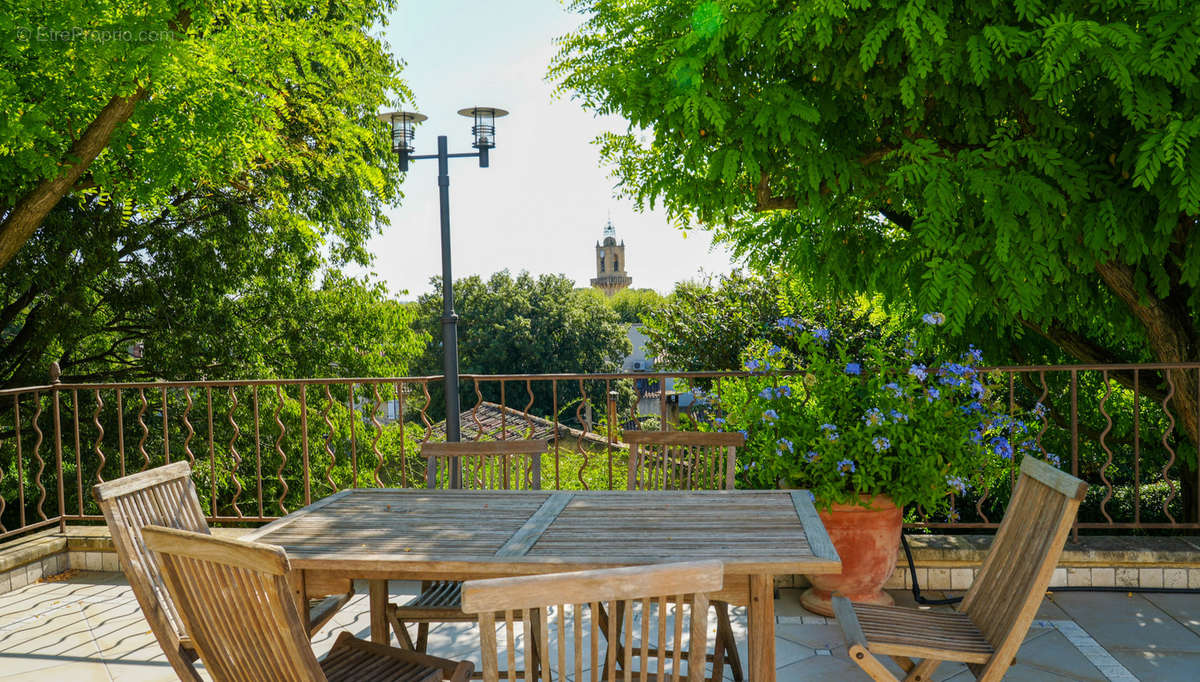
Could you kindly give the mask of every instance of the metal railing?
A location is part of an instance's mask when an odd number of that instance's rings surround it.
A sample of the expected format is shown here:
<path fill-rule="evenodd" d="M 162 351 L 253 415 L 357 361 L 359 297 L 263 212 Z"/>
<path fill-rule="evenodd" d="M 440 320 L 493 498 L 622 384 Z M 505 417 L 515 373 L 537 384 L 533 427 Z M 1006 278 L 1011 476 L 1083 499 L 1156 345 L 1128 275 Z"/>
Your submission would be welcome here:
<path fill-rule="evenodd" d="M 205 512 L 213 523 L 262 523 L 347 487 L 424 487 L 426 463 L 416 455 L 421 442 L 445 439 L 438 407 L 441 376 L 412 377 L 73 384 L 58 383 L 0 391 L 0 539 L 52 525 L 101 519 L 89 492 L 93 484 L 182 459 L 191 462 Z M 1010 412 L 1026 412 L 1041 404 L 1038 447 L 1061 455 L 1061 466 L 1094 486 L 1077 527 L 1115 529 L 1200 529 L 1194 498 L 1200 487 L 1193 446 L 1181 428 L 1171 402 L 1181 371 L 1200 380 L 1199 363 L 1190 365 L 1114 365 L 993 368 L 1007 385 Z M 526 375 L 463 375 L 463 439 L 547 438 L 552 444 L 541 465 L 543 489 L 624 488 L 626 455 L 618 436 L 622 428 L 668 428 L 681 410 L 665 386 L 671 380 L 700 385 L 719 402 L 723 388 L 752 374 L 745 372 L 641 373 Z M 997 526 L 1010 490 L 1003 484 L 961 500 L 962 518 L 951 523 L 918 518 L 913 525 L 944 529 L 990 528 Z"/>

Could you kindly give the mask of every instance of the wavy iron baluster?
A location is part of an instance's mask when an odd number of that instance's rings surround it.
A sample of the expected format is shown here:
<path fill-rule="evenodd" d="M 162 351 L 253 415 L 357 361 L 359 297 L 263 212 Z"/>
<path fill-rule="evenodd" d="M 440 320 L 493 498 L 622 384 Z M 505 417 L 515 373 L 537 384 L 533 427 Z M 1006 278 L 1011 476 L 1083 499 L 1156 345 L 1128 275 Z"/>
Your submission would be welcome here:
<path fill-rule="evenodd" d="M 473 378 L 474 386 L 474 390 L 477 400 L 476 404 L 472 409 L 472 418 L 476 426 L 476 432 L 474 440 L 478 441 L 482 439 L 484 431 L 483 426 L 478 417 L 478 410 L 482 402 L 482 397 L 479 380 L 478 378 Z M 504 409 L 502 405 L 501 410 L 501 418 L 503 419 Z"/>
<path fill-rule="evenodd" d="M 287 463 L 287 457 L 282 447 L 282 443 L 286 432 L 286 428 L 280 417 L 284 399 L 281 384 L 275 384 L 276 405 L 273 414 L 273 418 L 279 431 L 275 443 L 275 450 L 280 459 L 279 467 L 276 471 L 276 477 L 281 487 L 281 491 L 277 502 L 283 516 L 285 516 L 290 512 L 284 504 L 289 488 L 285 479 L 282 475 Z"/>
<path fill-rule="evenodd" d="M 432 424 L 429 419 L 427 410 L 431 404 L 431 397 L 428 385 L 428 380 L 423 380 L 422 385 L 423 393 L 425 401 L 419 411 L 423 423 L 425 427 L 425 434 L 424 441 L 427 442 L 431 439 L 432 433 Z"/>
<path fill-rule="evenodd" d="M 1047 453 L 1042 443 L 1042 439 L 1048 428 L 1048 413 L 1050 408 L 1045 403 L 1048 396 L 1048 387 L 1046 382 L 1045 371 L 1039 371 L 1040 382 L 1043 390 L 1037 401 L 1038 404 L 1042 405 L 1042 413 L 1040 417 L 1042 426 L 1037 435 L 1035 442 L 1044 459 Z"/>
<path fill-rule="evenodd" d="M 530 379 L 526 379 L 526 387 L 528 398 L 529 399 L 523 410 L 523 417 L 526 423 L 526 430 L 523 439 L 532 439 L 534 428 L 529 412 L 535 401 Z"/>
<path fill-rule="evenodd" d="M 45 462 L 40 454 L 40 448 L 44 440 L 42 431 L 39 424 L 39 420 L 43 410 L 40 391 L 34 391 L 34 400 L 36 407 L 31 424 L 36 436 L 32 454 L 33 458 L 37 461 L 38 467 L 34 480 L 36 486 L 39 492 L 39 498 L 36 504 L 36 509 L 39 516 L 43 521 L 47 520 L 43 507 L 47 492 L 41 481 L 45 466 Z"/>
<path fill-rule="evenodd" d="M 1172 524 L 1178 523 L 1169 510 L 1169 504 L 1176 496 L 1176 486 L 1168 475 L 1170 468 L 1174 465 L 1176 458 L 1176 452 L 1169 444 L 1169 437 L 1176 425 L 1176 421 L 1168 406 L 1169 402 L 1175 393 L 1176 387 L 1170 370 L 1164 370 L 1169 389 L 1161 404 L 1163 411 L 1169 421 L 1168 427 L 1164 432 L 1162 438 L 1163 447 L 1169 452 L 1169 457 L 1161 472 L 1161 476 L 1168 485 L 1169 493 L 1162 506 L 1164 513 Z"/>
<path fill-rule="evenodd" d="M 148 403 L 145 396 L 144 388 L 139 388 L 138 390 L 140 405 L 137 415 L 137 420 L 142 432 L 138 445 L 139 452 L 143 458 L 143 471 L 149 468 L 150 462 L 148 455 L 145 449 L 145 444 L 148 437 L 149 429 L 143 418 L 148 407 Z"/>
<path fill-rule="evenodd" d="M 100 447 L 105 433 L 99 419 L 104 404 L 99 389 L 95 389 L 94 393 L 96 400 L 96 406 L 93 413 L 93 423 L 97 430 L 97 437 L 93 445 L 93 449 L 98 461 L 96 473 L 96 483 L 103 483 L 102 473 L 106 460 Z"/>
<path fill-rule="evenodd" d="M 239 519 L 244 516 L 237 504 L 243 490 L 237 474 L 242 459 L 236 448 L 236 442 L 242 433 L 234 417 L 235 411 L 239 404 L 234 386 L 230 385 L 228 391 L 231 403 L 227 415 L 227 420 L 234 431 L 228 443 L 229 453 L 231 460 L 230 474 L 234 489 L 234 494 L 231 505 L 235 514 Z"/>
<path fill-rule="evenodd" d="M 1099 407 L 1101 415 L 1106 419 L 1106 425 L 1099 437 L 1100 445 L 1108 457 L 1100 469 L 1100 477 L 1105 486 L 1106 493 L 1100 504 L 1101 512 L 1109 524 L 1115 523 L 1105 508 L 1113 496 L 1113 487 L 1107 476 L 1108 468 L 1113 464 L 1113 453 L 1106 442 L 1106 437 L 1112 431 L 1113 421 L 1106 408 L 1106 404 L 1111 395 L 1111 387 L 1108 370 L 1104 370 L 1102 374 L 1106 390 L 1100 401 Z"/>
<path fill-rule="evenodd" d="M 576 417 L 582 427 L 580 436 L 576 443 L 577 452 L 582 458 L 578 473 L 577 478 L 583 490 L 590 490 L 584 478 L 584 472 L 588 465 L 589 458 L 585 448 L 583 447 L 584 437 L 587 435 L 590 425 L 583 420 L 582 413 L 584 406 L 589 403 L 584 388 L 583 380 L 581 377 L 578 382 L 581 398 L 580 402 L 576 410 Z"/>
<path fill-rule="evenodd" d="M 332 492 L 338 492 L 337 486 L 332 476 L 332 472 L 336 462 L 336 456 L 335 451 L 332 445 L 334 436 L 334 429 L 330 416 L 334 402 L 329 388 L 329 384 L 324 384 L 323 390 L 326 401 L 326 406 L 322 414 L 322 418 L 326 426 L 327 431 L 324 445 L 326 453 L 329 457 L 329 461 L 325 473 L 325 479 L 330 486 Z"/>
<path fill-rule="evenodd" d="M 382 403 L 378 387 L 378 383 L 372 383 L 372 393 L 374 401 L 371 421 L 375 429 L 375 433 L 372 443 L 372 449 L 377 461 L 373 474 L 373 479 L 377 487 L 384 487 L 380 474 L 384 458 L 379 448 L 378 444 L 382 436 L 382 425 L 378 418 L 379 411 Z"/>
<path fill-rule="evenodd" d="M 184 451 L 188 459 L 189 463 L 194 469 L 195 461 L 195 456 L 190 447 L 190 443 L 195 435 L 195 430 L 189 419 L 190 413 L 193 408 L 193 400 L 190 393 L 190 388 L 183 387 L 184 394 L 186 399 L 186 406 L 182 416 L 183 423 L 187 433 L 184 443 Z"/>
<path fill-rule="evenodd" d="M 259 385 L 255 383 L 252 387 L 252 410 L 254 426 L 255 469 L 256 504 L 259 518 L 264 518 L 264 503 L 262 469 L 261 434 L 260 404 Z"/>

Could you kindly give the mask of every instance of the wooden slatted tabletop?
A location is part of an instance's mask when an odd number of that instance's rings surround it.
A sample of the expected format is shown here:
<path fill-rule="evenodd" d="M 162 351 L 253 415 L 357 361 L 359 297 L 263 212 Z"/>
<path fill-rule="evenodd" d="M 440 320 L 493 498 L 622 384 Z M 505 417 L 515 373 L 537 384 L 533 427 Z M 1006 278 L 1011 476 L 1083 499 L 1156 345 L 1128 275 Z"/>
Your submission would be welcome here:
<path fill-rule="evenodd" d="M 285 547 L 294 568 L 303 573 L 372 579 L 372 610 L 382 609 L 387 579 L 458 579 L 712 559 L 724 561 L 728 586 L 743 585 L 750 612 L 750 680 L 774 680 L 774 614 L 771 579 L 774 575 L 839 573 L 842 565 L 806 491 L 494 491 L 357 489 L 340 492 L 249 533 L 245 538 Z M 381 619 L 373 614 L 373 638 L 387 638 Z M 377 619 L 383 632 L 374 634 Z"/>

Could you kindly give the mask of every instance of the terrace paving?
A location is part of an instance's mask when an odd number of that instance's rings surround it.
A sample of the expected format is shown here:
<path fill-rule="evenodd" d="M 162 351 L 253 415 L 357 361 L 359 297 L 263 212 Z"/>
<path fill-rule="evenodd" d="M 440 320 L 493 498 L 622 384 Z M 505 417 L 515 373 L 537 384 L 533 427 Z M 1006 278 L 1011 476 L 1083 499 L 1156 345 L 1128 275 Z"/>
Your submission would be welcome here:
<path fill-rule="evenodd" d="M 121 573 L 75 572 L 61 580 L 37 583 L 0 595 L 0 681 L 34 680 L 109 681 L 175 680 Z M 1044 603 L 1007 679 L 1018 680 L 1192 680 L 1200 669 L 1200 595 L 1101 593 L 1059 593 Z M 846 645 L 836 623 L 808 613 L 799 606 L 797 590 L 783 589 L 777 602 L 777 661 L 779 682 L 837 679 L 846 682 L 869 679 L 846 657 Z M 319 657 L 328 651 L 337 633 L 345 629 L 365 638 L 369 630 L 365 585 L 358 596 L 318 634 L 313 643 Z M 430 653 L 478 661 L 477 633 L 471 625 L 444 624 L 431 631 Z M 962 665 L 944 665 L 935 679 L 957 682 L 974 679 Z M 391 590 L 398 600 L 416 591 L 417 583 L 394 582 Z M 735 630 L 744 642 L 745 612 L 734 608 Z M 899 604 L 911 604 L 911 594 L 895 591 Z"/>

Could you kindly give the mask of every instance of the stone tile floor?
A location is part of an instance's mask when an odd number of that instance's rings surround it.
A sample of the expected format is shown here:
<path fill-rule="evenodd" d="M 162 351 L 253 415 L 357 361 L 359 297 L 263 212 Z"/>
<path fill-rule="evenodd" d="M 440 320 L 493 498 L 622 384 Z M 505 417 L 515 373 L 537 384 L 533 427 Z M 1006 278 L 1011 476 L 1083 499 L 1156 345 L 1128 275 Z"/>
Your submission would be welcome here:
<path fill-rule="evenodd" d="M 40 582 L 0 595 L 0 681 L 35 680 L 67 680 L 71 682 L 165 680 L 175 679 L 121 574 L 82 571 L 60 582 Z M 1128 595 L 1124 593 L 1059 593 L 1045 601 L 1007 680 L 1200 680 L 1200 595 Z M 798 591 L 784 589 L 777 603 L 777 658 L 779 682 L 837 679 L 846 682 L 869 679 L 847 659 L 844 641 L 837 624 L 804 611 L 798 604 Z M 369 632 L 365 588 L 313 641 L 318 657 L 327 651 L 337 633 L 346 629 L 364 638 Z M 449 624 L 436 627 L 431 634 L 431 653 L 478 661 L 476 634 L 470 626 Z M 974 679 L 962 665 L 945 665 L 936 679 L 958 681 Z M 391 589 L 398 598 L 413 591 L 417 584 L 396 582 Z M 734 608 L 735 627 L 744 642 L 745 612 Z M 910 594 L 896 591 L 898 603 L 912 604 Z"/>

